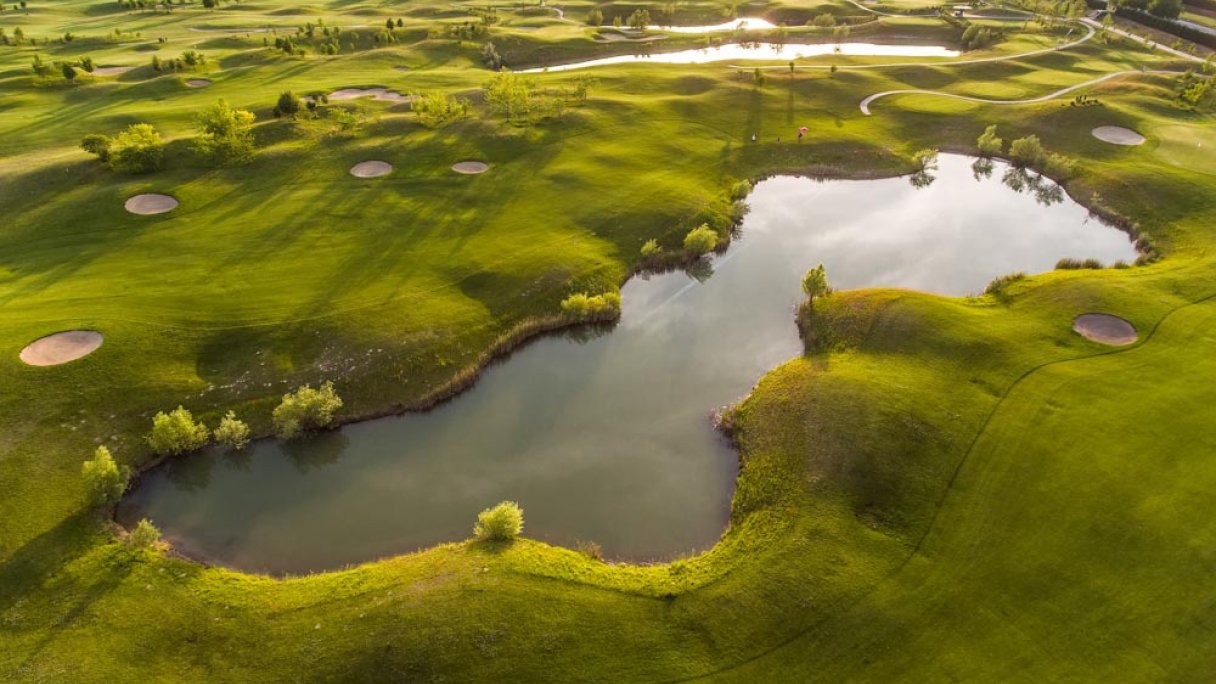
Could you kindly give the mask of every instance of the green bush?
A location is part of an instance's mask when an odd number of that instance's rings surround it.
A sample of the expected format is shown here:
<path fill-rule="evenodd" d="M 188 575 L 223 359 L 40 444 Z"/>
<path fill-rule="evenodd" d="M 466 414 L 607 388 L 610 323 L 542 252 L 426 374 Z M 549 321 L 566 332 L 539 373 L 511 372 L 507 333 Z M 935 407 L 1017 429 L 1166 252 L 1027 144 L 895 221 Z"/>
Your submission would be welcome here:
<path fill-rule="evenodd" d="M 471 109 L 471 105 L 468 100 L 439 93 L 430 93 L 421 95 L 412 103 L 411 108 L 423 125 L 432 128 L 437 128 L 451 122 L 468 116 Z"/>
<path fill-rule="evenodd" d="M 127 540 L 128 545 L 137 549 L 147 549 L 152 547 L 161 539 L 161 533 L 148 519 L 144 518 L 139 521 L 129 534 Z"/>
<path fill-rule="evenodd" d="M 743 180 L 736 183 L 731 187 L 730 194 L 731 200 L 741 200 L 747 197 L 752 192 L 752 184 L 747 180 Z"/>
<path fill-rule="evenodd" d="M 82 475 L 89 500 L 92 505 L 103 506 L 115 503 L 120 499 L 128 484 L 129 476 L 127 470 L 116 463 L 106 446 L 98 446 L 93 459 L 85 461 L 82 465 Z"/>
<path fill-rule="evenodd" d="M 128 173 L 145 173 L 159 169 L 162 160 L 164 144 L 158 132 L 150 124 L 142 123 L 132 125 L 120 133 L 113 139 L 109 154 L 109 165 L 115 170 Z"/>
<path fill-rule="evenodd" d="M 210 431 L 201 421 L 196 423 L 190 411 L 180 406 L 169 413 L 159 412 L 153 419 L 153 428 L 145 440 L 157 455 L 175 455 L 197 450 L 206 444 L 210 436 Z"/>
<path fill-rule="evenodd" d="M 504 501 L 493 507 L 482 511 L 478 516 L 478 520 L 474 527 L 475 537 L 480 541 L 508 541 L 513 540 L 521 534 L 523 527 L 523 513 L 518 504 L 512 501 Z"/>
<path fill-rule="evenodd" d="M 1041 161 L 1042 167 L 1042 172 L 1049 177 L 1059 180 L 1064 180 L 1072 176 L 1075 170 L 1075 162 L 1066 156 L 1056 153 L 1051 153 L 1044 156 Z"/>
<path fill-rule="evenodd" d="M 301 109 L 301 100 L 292 91 L 288 90 L 281 93 L 277 101 L 274 111 L 274 116 L 292 116 L 298 113 Z"/>
<path fill-rule="evenodd" d="M 994 295 L 994 296 L 1003 294 L 1006 288 L 1010 285 L 1026 278 L 1026 274 L 1022 272 L 1015 272 L 1015 273 L 1004 275 L 993 279 L 987 286 L 985 290 L 985 294 Z"/>
<path fill-rule="evenodd" d="M 113 140 L 107 136 L 98 134 L 92 134 L 84 137 L 81 141 L 80 145 L 81 149 L 90 154 L 97 156 L 100 161 L 104 163 L 109 162 Z"/>
<path fill-rule="evenodd" d="M 604 320 L 611 320 L 620 316 L 620 294 L 613 292 L 596 295 L 589 295 L 585 293 L 575 293 L 562 300 L 561 309 L 568 318 L 579 321 Z"/>
<path fill-rule="evenodd" d="M 825 266 L 822 263 L 817 266 L 809 270 L 803 277 L 801 283 L 803 291 L 809 300 L 813 300 L 818 297 L 824 296 L 831 293 L 827 278 Z"/>
<path fill-rule="evenodd" d="M 997 135 L 997 125 L 990 125 L 985 130 L 977 139 L 977 146 L 981 155 L 985 157 L 990 157 L 1002 155 L 1004 144 L 1003 139 Z"/>
<path fill-rule="evenodd" d="M 642 257 L 649 258 L 657 255 L 662 251 L 656 239 L 650 239 L 643 244 L 640 250 Z"/>
<path fill-rule="evenodd" d="M 1013 141 L 1010 146 L 1009 151 L 1010 158 L 1018 167 L 1039 166 L 1045 157 L 1045 151 L 1037 135 L 1030 135 Z"/>
<path fill-rule="evenodd" d="M 689 232 L 685 237 L 683 243 L 684 250 L 692 256 L 701 256 L 707 254 L 715 249 L 718 243 L 718 234 L 706 224 L 702 224 Z"/>
<path fill-rule="evenodd" d="M 248 444 L 250 437 L 250 429 L 246 423 L 236 418 L 235 413 L 231 410 L 226 413 L 213 433 L 216 442 L 230 449 L 241 450 Z"/>
<path fill-rule="evenodd" d="M 194 150 L 215 165 L 226 166 L 248 162 L 252 158 L 254 151 L 254 139 L 251 129 L 256 116 L 251 112 L 237 109 L 229 105 L 225 99 L 221 98 L 215 104 L 205 110 L 199 117 L 196 123 L 198 134 L 193 143 Z"/>
<path fill-rule="evenodd" d="M 332 382 L 327 381 L 315 390 L 307 384 L 293 392 L 284 395 L 279 406 L 274 409 L 272 419 L 276 434 L 282 438 L 293 438 L 306 431 L 327 427 L 334 422 L 334 413 L 344 404 L 336 392 Z"/>

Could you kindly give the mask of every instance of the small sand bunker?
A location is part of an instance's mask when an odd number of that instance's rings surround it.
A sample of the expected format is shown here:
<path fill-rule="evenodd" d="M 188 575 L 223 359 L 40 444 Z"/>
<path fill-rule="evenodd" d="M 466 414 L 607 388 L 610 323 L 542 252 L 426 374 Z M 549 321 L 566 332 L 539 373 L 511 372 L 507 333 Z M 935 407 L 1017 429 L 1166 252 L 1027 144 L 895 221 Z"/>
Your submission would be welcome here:
<path fill-rule="evenodd" d="M 1087 313 L 1079 316 L 1074 320 L 1073 327 L 1074 331 L 1087 339 L 1104 344 L 1120 346 L 1134 343 L 1137 339 L 1137 333 L 1134 327 L 1127 321 L 1114 315 L 1098 313 Z"/>
<path fill-rule="evenodd" d="M 1126 128 L 1115 126 L 1103 126 L 1092 129 L 1092 135 L 1096 138 L 1104 142 L 1117 145 L 1132 146 L 1140 145 L 1145 142 L 1145 137 L 1134 131 Z"/>
<path fill-rule="evenodd" d="M 209 86 L 212 84 L 212 81 L 205 79 L 190 79 L 185 81 L 185 86 L 192 88 L 201 88 Z"/>
<path fill-rule="evenodd" d="M 169 212 L 179 205 L 179 201 L 170 196 L 161 194 L 148 193 L 134 196 L 128 199 L 123 206 L 130 213 L 142 215 L 154 215 Z"/>
<path fill-rule="evenodd" d="M 364 161 L 353 166 L 349 171 L 351 175 L 360 178 L 371 178 L 383 176 L 392 172 L 393 168 L 389 163 L 381 161 Z"/>
<path fill-rule="evenodd" d="M 71 330 L 57 333 L 43 337 L 27 345 L 20 353 L 20 359 L 25 363 L 32 366 L 50 366 L 63 364 L 83 357 L 93 352 L 102 345 L 103 337 L 101 333 L 89 330 Z"/>
<path fill-rule="evenodd" d="M 398 92 L 382 88 L 344 88 L 333 92 L 328 95 L 330 101 L 346 101 L 366 97 L 370 97 L 375 100 L 397 102 L 410 102 L 414 100 L 413 96 L 404 95 Z"/>
<path fill-rule="evenodd" d="M 116 76 L 133 70 L 136 67 L 124 66 L 102 66 L 98 67 L 95 67 L 91 73 L 96 76 Z"/>
<path fill-rule="evenodd" d="M 489 165 L 483 162 L 477 161 L 463 161 L 455 164 L 451 167 L 453 171 L 463 174 L 480 174 L 485 172 L 489 169 Z"/>

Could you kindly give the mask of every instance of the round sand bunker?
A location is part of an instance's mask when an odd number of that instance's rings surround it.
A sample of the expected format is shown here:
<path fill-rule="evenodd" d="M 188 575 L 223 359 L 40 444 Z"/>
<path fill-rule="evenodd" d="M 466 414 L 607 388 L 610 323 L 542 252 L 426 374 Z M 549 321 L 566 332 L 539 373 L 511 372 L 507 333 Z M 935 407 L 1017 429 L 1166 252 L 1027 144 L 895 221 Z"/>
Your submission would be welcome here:
<path fill-rule="evenodd" d="M 201 88 L 209 86 L 212 84 L 212 81 L 205 79 L 190 79 L 185 81 L 185 86 L 192 88 Z"/>
<path fill-rule="evenodd" d="M 489 169 L 489 165 L 483 162 L 477 161 L 463 161 L 455 164 L 451 167 L 453 171 L 463 174 L 480 174 L 485 172 Z"/>
<path fill-rule="evenodd" d="M 1132 324 L 1121 318 L 1109 314 L 1095 313 L 1087 313 L 1079 316 L 1074 320 L 1073 327 L 1074 331 L 1087 339 L 1104 344 L 1120 346 L 1134 343 L 1137 339 L 1137 332 Z"/>
<path fill-rule="evenodd" d="M 1126 128 L 1115 126 L 1103 126 L 1092 129 L 1092 135 L 1096 138 L 1104 142 L 1117 145 L 1132 146 L 1140 145 L 1145 142 L 1145 137 L 1134 131 Z"/>
<path fill-rule="evenodd" d="M 27 345 L 20 353 L 20 359 L 25 363 L 32 366 L 50 366 L 62 364 L 81 358 L 91 353 L 101 346 L 104 337 L 99 332 L 87 330 L 71 330 L 57 333 L 43 337 Z"/>
<path fill-rule="evenodd" d="M 370 178 L 383 176 L 388 174 L 394 169 L 391 165 L 382 161 L 365 161 L 354 165 L 349 171 L 351 175 L 360 178 Z"/>
<path fill-rule="evenodd" d="M 130 213 L 142 215 L 154 215 L 169 212 L 178 206 L 179 202 L 173 197 L 161 194 L 148 193 L 133 196 L 125 202 L 124 207 Z"/>

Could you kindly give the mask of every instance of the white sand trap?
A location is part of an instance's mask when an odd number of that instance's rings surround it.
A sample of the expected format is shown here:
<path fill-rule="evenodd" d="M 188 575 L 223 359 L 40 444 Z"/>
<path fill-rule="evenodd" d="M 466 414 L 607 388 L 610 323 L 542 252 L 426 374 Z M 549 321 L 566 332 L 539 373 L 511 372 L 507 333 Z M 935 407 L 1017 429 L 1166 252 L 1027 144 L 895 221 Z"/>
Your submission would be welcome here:
<path fill-rule="evenodd" d="M 190 79 L 184 82 L 186 86 L 192 88 L 201 88 L 209 86 L 212 84 L 212 81 L 205 79 Z"/>
<path fill-rule="evenodd" d="M 392 172 L 393 168 L 389 163 L 381 161 L 364 161 L 353 166 L 349 171 L 351 175 L 360 178 L 371 178 L 383 176 Z"/>
<path fill-rule="evenodd" d="M 27 345 L 20 353 L 20 359 L 25 363 L 32 366 L 50 366 L 63 364 L 83 357 L 93 352 L 102 345 L 103 337 L 99 332 L 87 330 L 71 330 L 57 333 L 43 337 Z"/>
<path fill-rule="evenodd" d="M 489 169 L 489 165 L 483 162 L 475 161 L 463 161 L 455 164 L 451 167 L 453 171 L 463 174 L 480 174 L 485 172 Z"/>
<path fill-rule="evenodd" d="M 328 95 L 330 101 L 346 101 L 366 97 L 370 97 L 375 100 L 397 102 L 410 102 L 417 98 L 384 88 L 345 88 L 334 91 Z"/>
<path fill-rule="evenodd" d="M 119 75 L 131 71 L 136 67 L 124 66 L 103 66 L 101 67 L 95 67 L 91 73 L 95 76 L 112 76 Z"/>
<path fill-rule="evenodd" d="M 1136 132 L 1126 128 L 1114 126 L 1103 126 L 1092 129 L 1092 135 L 1096 138 L 1104 142 L 1117 145 L 1132 146 L 1140 145 L 1145 142 L 1145 137 Z"/>
<path fill-rule="evenodd" d="M 149 193 L 134 196 L 128 199 L 123 206 L 130 213 L 142 215 L 154 215 L 169 212 L 179 205 L 179 201 L 170 196 L 161 194 Z"/>
<path fill-rule="evenodd" d="M 1104 344 L 1120 346 L 1134 343 L 1137 339 L 1137 333 L 1134 327 L 1126 320 L 1109 314 L 1093 313 L 1079 315 L 1074 321 L 1073 328 L 1077 333 L 1090 340 Z"/>

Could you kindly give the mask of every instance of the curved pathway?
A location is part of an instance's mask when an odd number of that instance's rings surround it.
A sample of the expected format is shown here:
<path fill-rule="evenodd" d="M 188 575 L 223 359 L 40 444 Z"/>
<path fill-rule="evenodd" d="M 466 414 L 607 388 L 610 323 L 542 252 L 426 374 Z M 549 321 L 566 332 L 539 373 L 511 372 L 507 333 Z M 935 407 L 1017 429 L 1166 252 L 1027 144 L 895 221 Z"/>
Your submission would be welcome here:
<path fill-rule="evenodd" d="M 1112 79 L 1123 75 L 1147 73 L 1180 75 L 1180 72 L 1161 70 L 1124 70 L 1126 71 L 1113 72 L 1097 78 L 1067 87 L 1039 97 L 1014 100 L 998 100 L 968 96 L 951 93 L 930 90 L 912 89 L 890 90 L 873 94 L 862 100 L 859 106 L 863 114 L 867 116 L 872 115 L 869 105 L 876 100 L 887 96 L 905 94 L 912 94 L 931 95 L 987 104 L 1011 105 L 1036 103 L 1052 99 L 1076 90 Z"/>
<path fill-rule="evenodd" d="M 1012 21 L 1024 21 L 1033 17 L 1032 13 L 1008 7 L 1001 7 L 1002 10 L 1020 13 L 1015 15 L 991 15 L 971 13 L 965 13 L 960 17 L 970 19 L 1003 20 Z M 868 7 L 856 0 L 845 0 L 851 4 L 864 11 L 877 16 L 900 18 L 921 18 L 938 16 L 938 12 L 910 13 L 906 14 L 887 12 Z"/>

